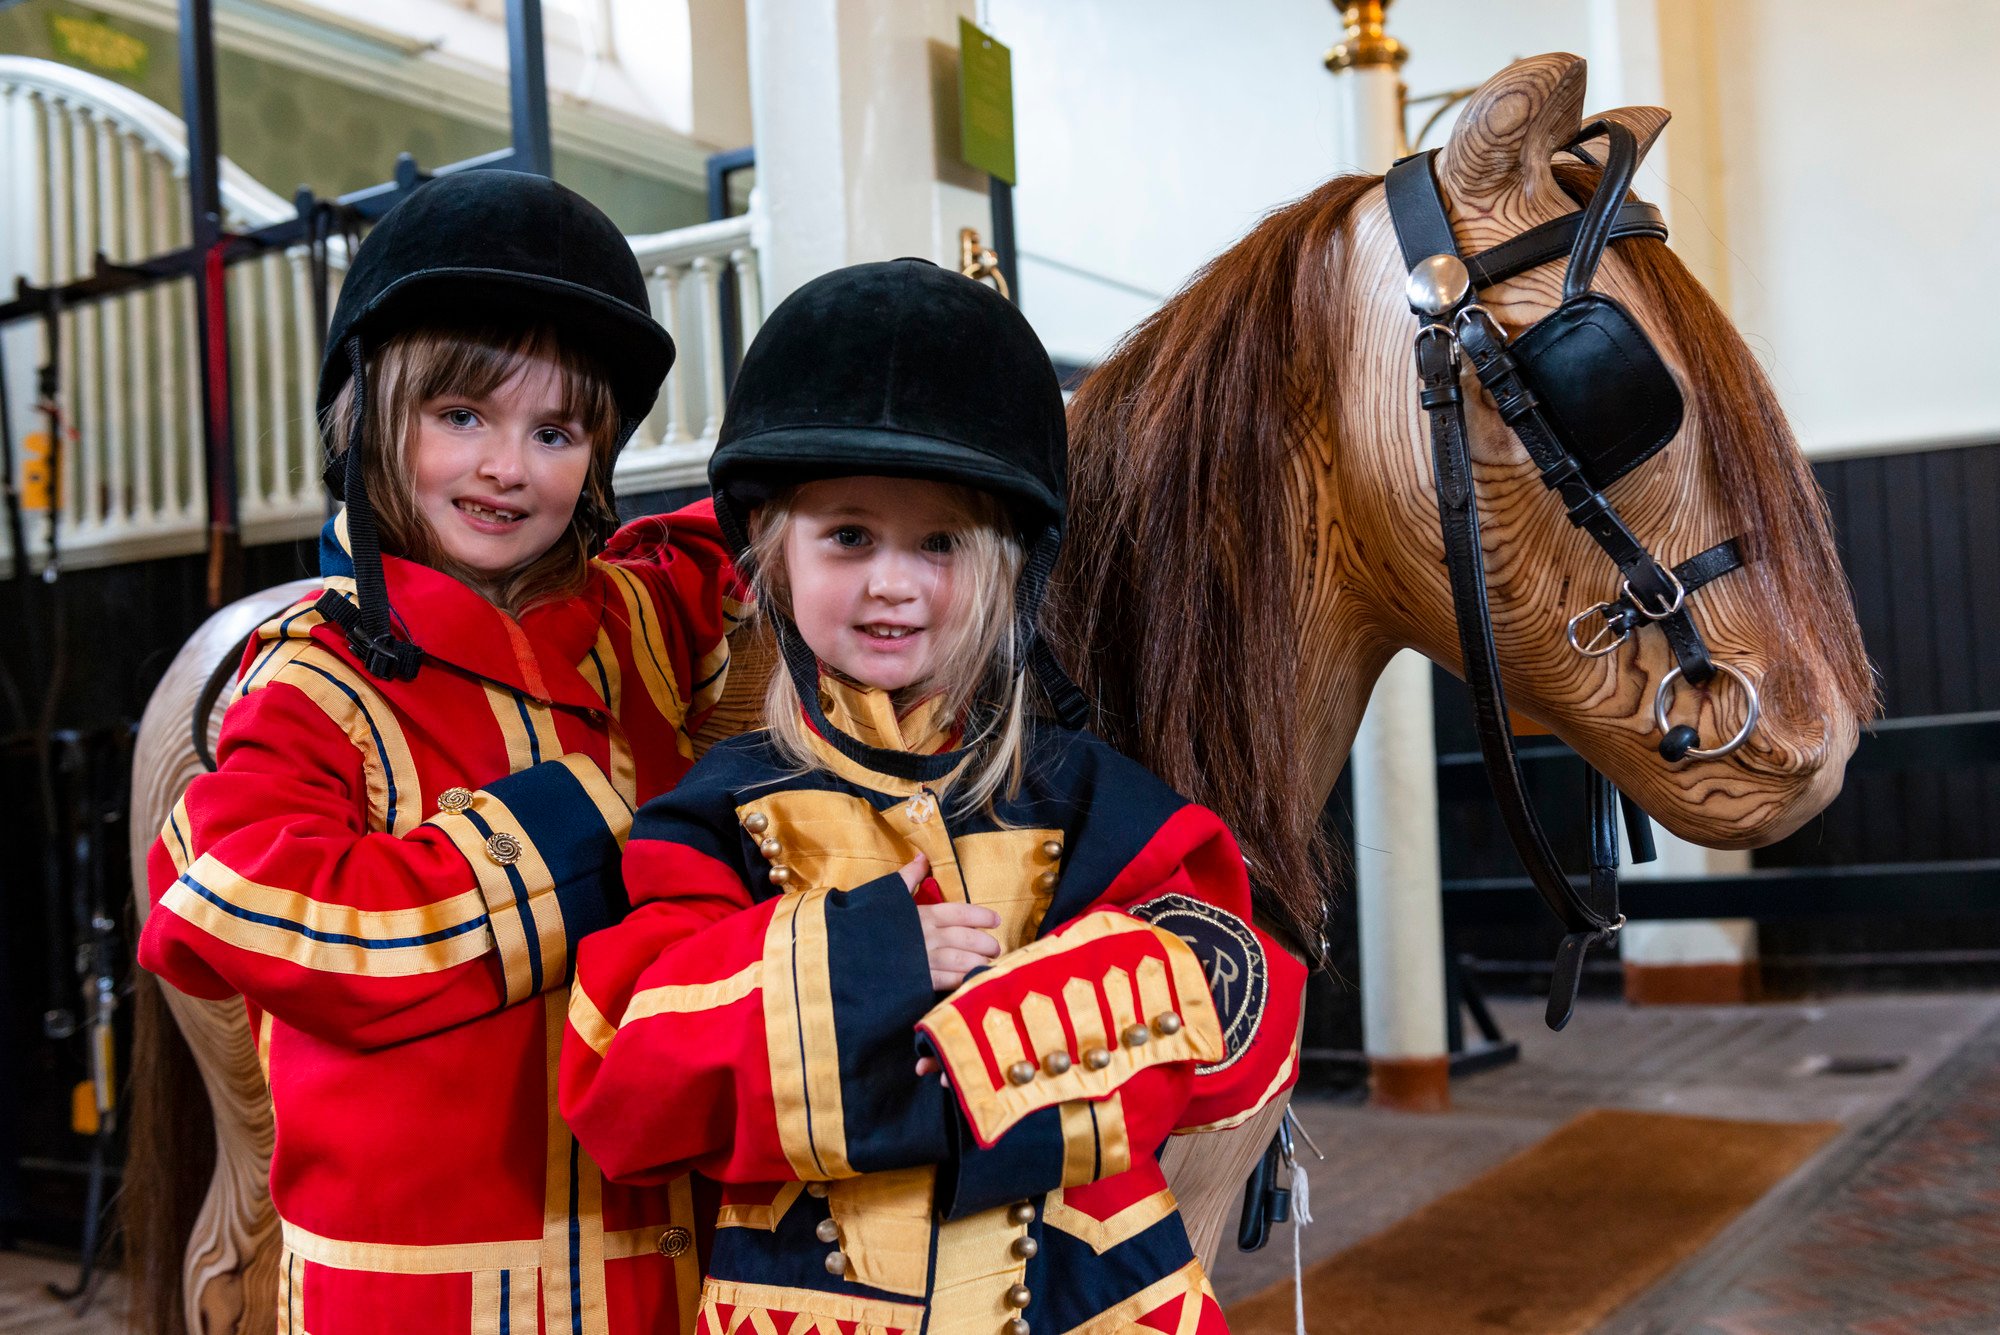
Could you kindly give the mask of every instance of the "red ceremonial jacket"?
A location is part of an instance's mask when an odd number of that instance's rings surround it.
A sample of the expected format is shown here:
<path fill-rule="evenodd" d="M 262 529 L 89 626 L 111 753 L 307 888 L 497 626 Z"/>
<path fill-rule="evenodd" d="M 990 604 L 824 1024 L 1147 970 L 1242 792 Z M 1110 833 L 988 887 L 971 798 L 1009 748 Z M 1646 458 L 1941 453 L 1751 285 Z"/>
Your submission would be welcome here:
<path fill-rule="evenodd" d="M 592 1335 L 692 1330 L 698 1271 L 695 1209 L 686 1180 L 639 1188 L 609 1185 L 558 1117 L 556 1074 L 576 942 L 625 912 L 618 862 L 633 808 L 673 786 L 692 762 L 691 732 L 721 693 L 735 578 L 707 503 L 625 526 L 593 566 L 581 595 L 510 618 L 456 579 L 415 562 L 383 560 L 394 613 L 427 657 L 414 681 L 382 681 L 361 669 L 339 629 L 302 602 L 262 626 L 250 647 L 217 745 L 218 770 L 194 779 L 150 853 L 152 912 L 139 946 L 140 963 L 193 996 L 246 998 L 277 1129 L 270 1187 L 284 1235 L 278 1330 L 286 1335 L 378 1335 L 386 1331 Z M 329 523 L 321 545 L 325 587 L 352 597 L 343 515 Z"/>
<path fill-rule="evenodd" d="M 624 857 L 632 914 L 581 946 L 562 1073 L 562 1106 L 581 1142 L 614 1179 L 659 1183 L 692 1168 L 725 1184 L 699 1315 L 702 1335 L 847 1330 L 993 1335 L 1107 1335 L 1139 1326 L 1191 1335 L 1223 1331 L 1222 1318 L 1156 1158 L 1168 1134 L 1237 1125 L 1292 1083 L 1304 968 L 1250 924 L 1250 892 L 1238 847 L 1219 819 L 1090 735 L 1039 724 L 1030 728 L 1024 790 L 988 812 L 958 813 L 929 786 L 881 772 L 812 737 L 822 768 L 802 774 L 758 731 L 717 744 L 679 787 L 641 809 Z M 916 905 L 895 871 L 922 850 L 936 880 L 921 893 L 993 907 L 1004 955 L 946 997 L 933 993 Z M 926 710 L 898 720 L 885 693 L 821 681 L 829 719 L 874 748 L 935 754 L 945 739 Z M 937 1056 L 949 1079 L 913 1073 L 919 1052 Z"/>

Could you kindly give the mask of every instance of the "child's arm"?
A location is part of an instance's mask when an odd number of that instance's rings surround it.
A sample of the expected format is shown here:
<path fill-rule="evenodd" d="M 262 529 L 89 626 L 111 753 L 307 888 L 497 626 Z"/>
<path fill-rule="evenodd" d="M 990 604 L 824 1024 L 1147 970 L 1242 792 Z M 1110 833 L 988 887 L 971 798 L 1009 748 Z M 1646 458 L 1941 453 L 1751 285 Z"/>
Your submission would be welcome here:
<path fill-rule="evenodd" d="M 369 783 L 356 742 L 301 690 L 281 676 L 232 705 L 219 738 L 217 771 L 195 778 L 149 854 L 149 882 L 155 905 L 138 947 L 140 963 L 190 995 L 219 999 L 238 992 L 289 1025 L 335 1043 L 372 1048 L 432 1033 L 564 984 L 573 941 L 616 917 L 625 902 L 618 878 L 618 850 L 631 813 L 596 764 L 580 754 L 549 761 L 500 779 L 425 821 L 407 807 L 416 794 L 388 794 L 390 833 L 368 833 Z"/>
<path fill-rule="evenodd" d="M 936 1079 L 919 1080 L 911 1070 L 909 1035 L 935 999 L 919 916 L 904 876 L 893 872 L 850 890 L 799 890 L 758 900 L 746 885 L 746 871 L 767 865 L 737 821 L 728 784 L 709 781 L 728 751 L 714 751 L 676 790 L 641 809 L 624 865 L 636 908 L 622 923 L 583 944 L 563 1055 L 560 1108 L 580 1141 L 609 1176 L 626 1181 L 660 1180 L 692 1167 L 723 1181 L 821 1180 L 936 1162 L 945 1155 L 946 1104 Z"/>
<path fill-rule="evenodd" d="M 749 609 L 708 500 L 704 499 L 675 512 L 637 518 L 616 531 L 598 561 L 612 583 L 611 616 L 632 638 L 633 660 L 668 666 L 682 730 L 692 739 L 720 704 L 732 677 L 731 639 L 745 623 Z M 757 696 L 749 710 L 730 710 L 735 732 L 747 726 L 761 703 L 761 679 L 743 684 Z"/>
<path fill-rule="evenodd" d="M 923 1018 L 919 1030 L 945 1067 L 962 1115 L 957 1151 L 940 1176 L 940 1204 L 954 1217 L 1038 1191 L 1112 1177 L 1158 1149 L 1170 1132 L 1240 1123 L 1294 1081 L 1293 1048 L 1304 984 L 1304 967 L 1249 923 L 1250 893 L 1238 847 L 1217 816 L 1191 804 L 1173 814 L 1087 910 L 1044 938 L 979 973 Z"/>

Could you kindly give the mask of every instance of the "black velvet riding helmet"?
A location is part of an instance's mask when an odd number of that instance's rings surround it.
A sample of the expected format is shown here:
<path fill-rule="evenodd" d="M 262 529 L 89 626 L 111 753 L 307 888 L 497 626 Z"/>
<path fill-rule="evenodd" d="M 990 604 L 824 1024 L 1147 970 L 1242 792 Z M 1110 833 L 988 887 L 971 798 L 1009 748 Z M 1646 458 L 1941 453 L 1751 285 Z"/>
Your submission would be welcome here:
<path fill-rule="evenodd" d="M 1030 543 L 1047 528 L 1061 529 L 1066 501 L 1067 437 L 1059 379 L 1041 343 L 1018 309 L 988 286 L 917 258 L 841 268 L 805 284 L 771 312 L 743 359 L 708 469 L 718 508 L 739 528 L 750 509 L 779 490 L 804 481 L 855 474 L 919 477 L 970 485 L 1007 499 Z"/>
<path fill-rule="evenodd" d="M 582 196 L 542 176 L 494 170 L 474 170 L 440 176 L 417 187 L 374 226 L 351 259 L 328 330 L 316 400 L 321 419 L 350 379 L 365 402 L 367 355 L 395 333 L 431 317 L 547 324 L 604 371 L 621 418 L 614 453 L 624 445 L 649 411 L 675 358 L 673 339 L 651 316 L 644 278 L 629 244 L 612 220 Z M 355 651 L 372 674 L 396 680 L 415 676 L 422 652 L 394 636 L 379 558 L 379 539 L 362 469 L 363 412 L 356 411 L 343 454 L 328 440 L 325 480 L 335 498 L 346 501 L 356 584 L 355 602 L 330 594 L 321 599 L 321 613 L 342 624 Z"/>
<path fill-rule="evenodd" d="M 761 502 L 802 482 L 854 475 L 909 477 L 961 484 L 1001 496 L 1016 519 L 1027 554 L 1014 600 L 1021 643 L 1051 703 L 1069 726 L 1082 726 L 1085 702 L 1052 658 L 1035 625 L 1059 547 L 1067 501 L 1067 431 L 1059 379 L 1040 341 L 1016 306 L 986 286 L 921 258 L 854 265 L 813 279 L 772 311 L 742 360 L 709 469 L 718 522 L 740 557 L 747 557 L 749 514 Z M 923 757 L 872 748 L 831 728 L 817 704 L 816 661 L 785 618 L 772 614 L 782 650 L 812 724 L 840 750 L 880 771 L 925 781 L 945 776 L 963 759 L 962 751 Z"/>

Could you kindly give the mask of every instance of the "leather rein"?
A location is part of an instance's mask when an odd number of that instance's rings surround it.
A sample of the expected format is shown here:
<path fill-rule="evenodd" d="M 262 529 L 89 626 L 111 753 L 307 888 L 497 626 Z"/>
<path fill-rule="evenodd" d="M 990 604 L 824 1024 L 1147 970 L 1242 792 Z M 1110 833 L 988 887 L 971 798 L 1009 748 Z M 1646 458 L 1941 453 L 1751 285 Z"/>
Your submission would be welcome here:
<path fill-rule="evenodd" d="M 1690 594 L 1745 564 L 1744 543 L 1734 537 L 1671 567 L 1658 560 L 1623 522 L 1603 488 L 1668 442 L 1680 427 L 1680 395 L 1645 335 L 1616 303 L 1589 290 L 1606 245 L 1625 236 L 1667 237 L 1658 209 L 1625 197 L 1639 157 L 1634 135 L 1622 125 L 1597 121 L 1564 147 L 1581 158 L 1584 140 L 1606 134 L 1611 142 L 1601 183 L 1585 206 L 1472 257 L 1460 257 L 1430 153 L 1402 160 L 1386 176 L 1385 189 L 1403 258 L 1410 271 L 1408 297 L 1418 321 L 1414 350 L 1422 405 L 1428 417 L 1438 505 L 1466 681 L 1471 691 L 1482 756 L 1506 827 L 1532 882 L 1565 928 L 1550 985 L 1546 1022 L 1559 1031 L 1571 1017 L 1587 951 L 1614 942 L 1625 921 L 1618 903 L 1618 808 L 1622 802 L 1636 862 L 1654 857 L 1648 818 L 1593 767 L 1588 769 L 1590 871 L 1578 884 L 1564 872 L 1529 798 L 1510 726 L 1491 619 L 1460 373 L 1468 365 L 1576 525 L 1590 535 L 1621 573 L 1621 594 L 1570 619 L 1565 634 L 1573 650 L 1589 658 L 1610 654 L 1646 625 L 1659 625 L 1676 660 L 1655 691 L 1654 714 L 1667 762 L 1727 757 L 1749 738 L 1760 716 L 1757 685 L 1750 673 L 1712 658 L 1687 606 Z M 1567 255 L 1563 305 L 1512 341 L 1476 297 L 1480 290 Z M 1727 742 L 1703 751 L 1694 727 L 1667 725 L 1674 683 L 1708 684 L 1719 672 L 1731 677 L 1749 701 L 1745 723 Z M 1599 414 L 1632 416 L 1631 402 L 1648 394 L 1662 401 L 1641 404 L 1638 436 Z"/>

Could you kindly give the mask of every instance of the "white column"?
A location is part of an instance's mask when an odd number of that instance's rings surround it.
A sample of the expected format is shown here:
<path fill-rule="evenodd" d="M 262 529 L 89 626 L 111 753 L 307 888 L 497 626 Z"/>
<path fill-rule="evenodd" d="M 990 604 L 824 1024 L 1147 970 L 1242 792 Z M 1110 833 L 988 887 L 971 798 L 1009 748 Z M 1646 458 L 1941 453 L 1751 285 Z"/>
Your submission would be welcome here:
<path fill-rule="evenodd" d="M 956 111 L 941 115 L 941 97 L 954 97 L 958 18 L 973 18 L 974 0 L 747 0 L 749 58 L 759 195 L 768 210 L 761 234 L 763 290 L 769 307 L 815 276 L 849 264 L 914 255 L 956 268 L 960 227 L 990 233 L 990 209 L 983 178 L 958 164 Z"/>
<path fill-rule="evenodd" d="M 1355 852 L 1365 1050 L 1372 1062 L 1446 1061 L 1442 915 L 1431 667 L 1425 658 L 1406 650 L 1395 657 L 1378 680 L 1348 760 L 1354 783 Z"/>

